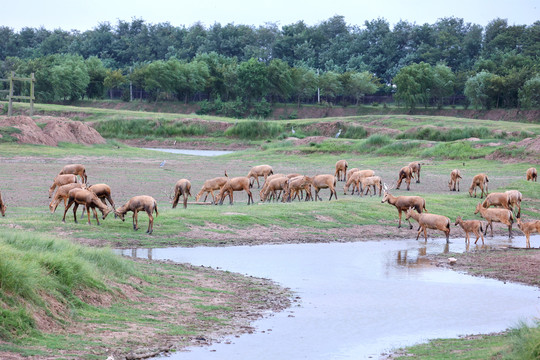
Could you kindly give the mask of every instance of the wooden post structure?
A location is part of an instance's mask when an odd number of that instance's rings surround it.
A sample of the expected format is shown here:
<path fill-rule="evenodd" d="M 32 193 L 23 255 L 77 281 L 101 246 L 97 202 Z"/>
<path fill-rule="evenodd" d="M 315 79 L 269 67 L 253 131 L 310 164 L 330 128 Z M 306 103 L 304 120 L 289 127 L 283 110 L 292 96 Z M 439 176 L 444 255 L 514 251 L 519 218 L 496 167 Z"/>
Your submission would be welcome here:
<path fill-rule="evenodd" d="M 8 101 L 9 99 L 8 108 L 8 116 L 12 116 L 13 99 L 23 99 L 30 100 L 30 116 L 33 116 L 34 110 L 34 102 L 35 98 L 34 93 L 34 87 L 35 77 L 33 72 L 30 78 L 20 78 L 15 76 L 15 72 L 12 71 L 9 79 L 0 79 L 4 81 L 9 81 L 9 92 Z M 14 81 L 30 82 L 30 96 L 14 96 L 13 91 L 14 93 Z"/>

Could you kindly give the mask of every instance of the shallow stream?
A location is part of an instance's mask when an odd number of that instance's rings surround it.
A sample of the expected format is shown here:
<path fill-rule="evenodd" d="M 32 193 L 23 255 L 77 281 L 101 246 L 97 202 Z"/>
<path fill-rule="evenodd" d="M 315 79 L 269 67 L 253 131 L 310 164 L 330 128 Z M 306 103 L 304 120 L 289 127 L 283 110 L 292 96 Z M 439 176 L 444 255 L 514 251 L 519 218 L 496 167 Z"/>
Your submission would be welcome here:
<path fill-rule="evenodd" d="M 501 331 L 518 324 L 518 320 L 527 320 L 540 315 L 540 292 L 533 287 L 480 278 L 433 266 L 422 255 L 429 253 L 458 252 L 465 251 L 464 242 L 454 239 L 448 246 L 443 239 L 431 240 L 427 242 L 411 240 L 368 241 L 364 242 L 223 247 L 175 248 L 124 250 L 123 255 L 172 260 L 181 263 L 206 266 L 253 276 L 271 279 L 292 290 L 301 298 L 300 304 L 255 322 L 256 332 L 227 340 L 208 347 L 195 347 L 186 352 L 171 354 L 167 359 L 376 359 L 385 351 L 435 338 Z M 517 237 L 510 241 L 505 238 L 488 239 L 489 245 L 514 246 L 525 246 L 525 237 Z M 538 236 L 530 239 L 533 244 L 540 241 Z"/>

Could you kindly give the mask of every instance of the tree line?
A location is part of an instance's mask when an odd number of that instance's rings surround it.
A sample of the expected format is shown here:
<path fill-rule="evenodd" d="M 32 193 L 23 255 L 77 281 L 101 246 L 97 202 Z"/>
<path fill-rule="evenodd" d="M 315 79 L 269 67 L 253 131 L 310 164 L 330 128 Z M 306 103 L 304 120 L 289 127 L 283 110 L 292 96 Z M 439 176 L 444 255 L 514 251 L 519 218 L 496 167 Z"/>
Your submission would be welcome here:
<path fill-rule="evenodd" d="M 23 76 L 33 71 L 36 75 L 36 95 L 40 101 L 74 100 L 82 98 L 102 98 L 113 89 L 122 89 L 125 97 L 134 93 L 127 88 L 143 90 L 148 100 L 172 99 L 182 100 L 239 101 L 248 105 L 261 101 L 311 102 L 319 98 L 329 103 L 355 104 L 366 94 L 395 94 L 394 98 L 408 107 L 423 106 L 442 106 L 445 98 L 464 96 L 468 105 L 485 108 L 500 107 L 539 107 L 540 20 L 531 25 L 509 25 L 505 19 L 493 19 L 485 28 L 454 17 L 439 19 L 436 23 L 419 25 L 402 20 L 392 27 L 385 19 L 368 20 L 361 26 L 346 24 L 343 16 L 335 16 L 314 26 L 308 26 L 302 21 L 280 27 L 271 22 L 259 27 L 217 23 L 207 28 L 198 22 L 189 27 L 175 27 L 168 23 L 148 24 L 143 20 L 119 21 L 115 27 L 105 22 L 86 32 L 24 28 L 18 32 L 4 26 L 0 28 L 0 77 L 12 70 Z"/>

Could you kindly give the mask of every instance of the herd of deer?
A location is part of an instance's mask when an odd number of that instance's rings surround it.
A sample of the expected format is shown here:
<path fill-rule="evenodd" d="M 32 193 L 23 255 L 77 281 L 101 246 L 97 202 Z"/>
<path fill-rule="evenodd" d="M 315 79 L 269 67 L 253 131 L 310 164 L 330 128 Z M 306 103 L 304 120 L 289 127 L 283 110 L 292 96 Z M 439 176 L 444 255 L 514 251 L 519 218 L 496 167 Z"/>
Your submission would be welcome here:
<path fill-rule="evenodd" d="M 277 200 L 281 197 L 283 202 L 299 199 L 322 201 L 319 195 L 320 190 L 328 188 L 330 192 L 330 200 L 337 197 L 336 186 L 338 181 L 344 181 L 344 195 L 352 185 L 352 194 L 367 195 L 372 187 L 374 196 L 378 188 L 382 203 L 386 202 L 396 207 L 399 217 L 398 229 L 401 225 L 402 213 L 406 212 L 406 218 L 412 230 L 411 217 L 419 223 L 417 240 L 423 230 L 427 242 L 427 229 L 435 229 L 444 232 L 448 243 L 450 232 L 450 219 L 446 216 L 428 213 L 426 209 L 425 200 L 419 196 L 393 196 L 389 191 L 394 187 L 398 189 L 404 179 L 409 191 L 411 179 L 416 179 L 416 183 L 420 183 L 421 162 L 413 162 L 400 169 L 397 183 L 390 189 L 373 170 L 348 169 L 347 160 L 341 160 L 336 163 L 335 173 L 318 175 L 311 177 L 299 174 L 274 174 L 272 167 L 268 165 L 261 165 L 253 167 L 246 176 L 229 178 L 225 171 L 225 176 L 206 180 L 201 189 L 195 196 L 197 202 L 205 194 L 204 203 L 211 194 L 213 204 L 222 204 L 227 195 L 232 205 L 235 191 L 245 191 L 248 196 L 248 205 L 254 202 L 251 190 L 256 180 L 258 189 L 260 188 L 259 178 L 264 177 L 264 182 L 260 194 L 261 201 Z M 153 197 L 145 195 L 135 196 L 117 210 L 111 196 L 111 188 L 105 184 L 96 184 L 88 187 L 85 166 L 81 164 L 70 164 L 65 166 L 55 178 L 49 190 L 49 198 L 53 198 L 49 205 L 50 211 L 54 213 L 59 203 L 63 200 L 65 208 L 62 221 L 65 222 L 66 213 L 73 206 L 74 219 L 77 223 L 76 211 L 80 205 L 84 206 L 90 225 L 90 209 L 99 225 L 96 208 L 101 211 L 104 220 L 111 211 L 123 221 L 126 212 L 133 211 L 133 229 L 138 230 L 138 212 L 144 210 L 149 218 L 147 233 L 153 233 L 153 212 L 158 216 L 157 202 Z M 503 193 L 488 193 L 489 180 L 486 174 L 474 175 L 468 195 L 476 197 L 476 187 L 481 190 L 480 199 L 486 195 L 485 200 L 477 205 L 475 214 L 479 213 L 488 222 L 484 230 L 481 220 L 464 220 L 459 216 L 454 224 L 462 227 L 469 243 L 469 233 L 474 233 L 476 237 L 475 243 L 486 234 L 489 226 L 493 237 L 493 222 L 500 222 L 508 226 L 510 238 L 512 234 L 512 225 L 516 217 L 519 229 L 525 234 L 527 247 L 530 247 L 530 234 L 535 232 L 540 233 L 540 220 L 521 222 L 521 208 L 522 194 L 516 190 L 510 190 Z M 191 182 L 186 179 L 180 179 L 175 185 L 172 208 L 176 208 L 181 196 L 183 197 L 183 207 L 187 208 L 187 200 L 191 193 Z M 458 168 L 451 172 L 448 186 L 451 191 L 460 191 L 459 184 L 462 177 Z M 537 169 L 531 168 L 526 171 L 526 180 L 537 181 Z M 6 207 L 0 195 L 0 213 L 5 216 Z M 314 197 L 311 191 L 312 187 L 315 192 Z M 514 217 L 514 209 L 518 210 Z M 112 210 L 106 204 L 107 200 Z"/>

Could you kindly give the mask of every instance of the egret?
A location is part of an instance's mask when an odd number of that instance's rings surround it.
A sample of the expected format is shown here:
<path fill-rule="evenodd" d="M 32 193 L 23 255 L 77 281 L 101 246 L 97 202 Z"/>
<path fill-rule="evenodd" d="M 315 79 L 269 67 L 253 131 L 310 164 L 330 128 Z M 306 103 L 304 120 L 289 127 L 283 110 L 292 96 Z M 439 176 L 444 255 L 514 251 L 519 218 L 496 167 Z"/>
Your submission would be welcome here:
<path fill-rule="evenodd" d="M 338 132 L 335 136 L 335 138 L 338 138 L 340 136 L 342 129 L 340 128 Z"/>
<path fill-rule="evenodd" d="M 295 131 L 293 127 L 291 127 L 291 130 L 292 134 L 295 134 Z"/>
<path fill-rule="evenodd" d="M 163 168 L 166 162 L 166 160 L 163 160 L 160 164 L 160 168 Z"/>

